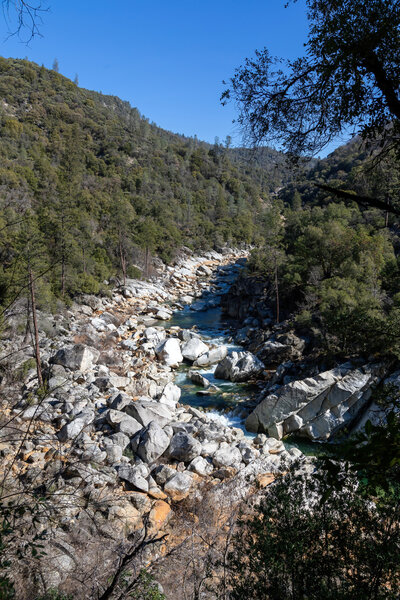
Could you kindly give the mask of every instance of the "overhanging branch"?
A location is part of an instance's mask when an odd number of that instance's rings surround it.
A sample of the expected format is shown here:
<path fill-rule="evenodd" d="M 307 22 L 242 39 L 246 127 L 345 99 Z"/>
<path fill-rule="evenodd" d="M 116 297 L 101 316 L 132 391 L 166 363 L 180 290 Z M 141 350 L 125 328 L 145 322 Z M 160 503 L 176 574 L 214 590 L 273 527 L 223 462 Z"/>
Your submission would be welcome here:
<path fill-rule="evenodd" d="M 400 217 L 400 208 L 395 207 L 389 203 L 374 198 L 362 196 L 349 192 L 335 188 L 325 184 L 314 184 L 319 188 L 332 194 L 344 200 L 349 200 L 354 201 L 359 204 L 365 207 L 372 207 L 380 209 Z"/>

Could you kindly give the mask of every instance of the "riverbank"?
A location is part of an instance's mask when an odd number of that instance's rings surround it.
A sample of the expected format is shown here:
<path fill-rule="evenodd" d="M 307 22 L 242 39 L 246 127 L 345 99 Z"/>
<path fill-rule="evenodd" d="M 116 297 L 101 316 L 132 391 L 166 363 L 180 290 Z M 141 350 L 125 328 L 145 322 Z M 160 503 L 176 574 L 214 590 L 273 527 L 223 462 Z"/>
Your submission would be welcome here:
<path fill-rule="evenodd" d="M 34 569 L 46 588 L 84 579 L 97 563 L 97 554 L 102 548 L 104 564 L 110 572 L 116 560 L 115 549 L 129 547 L 129 537 L 145 530 L 170 537 L 151 550 L 152 557 L 159 556 L 174 543 L 179 522 L 176 509 L 181 503 L 203 498 L 203 487 L 211 486 L 215 502 L 232 507 L 260 486 L 270 484 L 282 470 L 281 465 L 300 457 L 306 466 L 307 461 L 297 449 L 286 450 L 282 442 L 262 434 L 246 439 L 243 430 L 198 409 L 181 403 L 181 390 L 174 382 L 177 368 L 185 359 L 194 362 L 214 349 L 209 344 L 196 357 L 188 354 L 188 345 L 203 343 L 192 330 L 179 328 L 172 320 L 172 312 L 188 303 L 201 315 L 230 284 L 229 273 L 223 286 L 212 280 L 213 273 L 244 257 L 243 252 L 231 252 L 225 256 L 211 252 L 201 257 L 186 257 L 173 267 L 162 267 L 158 277 L 151 282 L 131 280 L 115 289 L 110 298 L 84 297 L 63 314 L 53 317 L 40 315 L 42 324 L 47 321 L 47 331 L 42 327 L 40 338 L 42 361 L 49 385 L 45 396 L 36 394 L 35 369 L 27 370 L 22 386 L 8 380 L 3 381 L 1 445 L 4 492 L 26 500 L 39 489 L 48 517 L 39 519 L 47 560 L 36 562 Z M 4 350 L 4 355 L 13 348 L 14 370 L 22 368 L 31 357 L 25 350 L 14 351 L 24 343 L 18 333 Z"/>

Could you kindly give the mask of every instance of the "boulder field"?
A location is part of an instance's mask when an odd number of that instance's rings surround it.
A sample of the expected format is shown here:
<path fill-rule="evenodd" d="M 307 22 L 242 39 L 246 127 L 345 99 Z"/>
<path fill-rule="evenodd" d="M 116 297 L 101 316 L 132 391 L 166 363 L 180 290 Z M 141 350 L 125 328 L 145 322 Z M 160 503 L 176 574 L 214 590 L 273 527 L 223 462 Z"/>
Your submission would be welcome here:
<path fill-rule="evenodd" d="M 51 528 L 42 527 L 46 558 L 39 568 L 45 586 L 58 586 L 81 564 L 94 560 L 87 548 L 102 538 L 118 542 L 147 525 L 151 531 L 173 530 L 175 505 L 184 499 L 197 494 L 206 483 L 212 484 L 216 499 L 232 502 L 239 501 L 252 491 L 258 477 L 269 482 L 293 460 L 300 459 L 311 469 L 313 464 L 295 448 L 286 450 L 282 442 L 267 436 L 245 437 L 242 429 L 227 426 L 223 418 L 180 404 L 181 390 L 174 382 L 176 368 L 184 361 L 192 365 L 192 377 L 199 382 L 198 368 L 215 364 L 225 379 L 241 381 L 257 376 L 263 371 L 263 363 L 249 352 L 228 354 L 225 346 L 215 347 L 193 331 L 167 325 L 174 311 L 189 303 L 196 312 L 212 307 L 232 282 L 228 267 L 223 285 L 213 282 L 214 273 L 244 256 L 242 252 L 232 250 L 227 256 L 213 252 L 200 257 L 185 257 L 173 267 L 164 267 L 153 281 L 130 280 L 114 289 L 110 297 L 84 296 L 61 314 L 53 316 L 39 314 L 41 359 L 47 383 L 46 392 L 37 393 L 36 371 L 16 325 L 3 351 L 4 356 L 14 350 L 10 371 L 23 373 L 22 385 L 6 375 L 3 379 L 2 419 L 4 424 L 0 432 L 1 468 L 6 475 L 5 486 L 21 496 L 37 490 L 49 498 L 46 508 L 53 524 Z M 85 544 L 79 537 L 79 532 L 85 532 Z"/>

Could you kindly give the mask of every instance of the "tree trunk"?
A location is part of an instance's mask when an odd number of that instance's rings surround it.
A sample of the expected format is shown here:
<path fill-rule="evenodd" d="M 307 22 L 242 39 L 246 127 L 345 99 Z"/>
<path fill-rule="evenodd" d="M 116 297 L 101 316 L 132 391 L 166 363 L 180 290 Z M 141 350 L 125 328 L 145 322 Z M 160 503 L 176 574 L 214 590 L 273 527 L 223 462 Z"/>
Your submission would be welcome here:
<path fill-rule="evenodd" d="M 122 244 L 121 237 L 120 236 L 119 243 L 119 247 L 120 257 L 121 267 L 123 275 L 123 281 L 124 287 L 126 284 L 126 259 Z"/>
<path fill-rule="evenodd" d="M 83 267 L 83 272 L 85 276 L 86 274 L 86 259 L 85 248 L 83 245 L 82 249 L 82 253 Z"/>
<path fill-rule="evenodd" d="M 146 246 L 145 255 L 145 269 L 146 277 L 149 277 L 149 257 L 150 251 L 149 253 L 149 248 L 150 247 Z"/>
<path fill-rule="evenodd" d="M 62 255 L 61 274 L 61 293 L 64 298 L 65 292 L 65 258 L 64 251 Z"/>
<path fill-rule="evenodd" d="M 385 70 L 384 66 L 379 59 L 375 52 L 372 50 L 370 51 L 366 51 L 362 61 L 366 70 L 374 75 L 377 86 L 382 93 L 386 101 L 388 107 L 390 111 L 396 118 L 400 119 L 400 101 L 397 95 L 397 82 L 393 81 Z"/>
<path fill-rule="evenodd" d="M 275 278 L 275 283 L 276 303 L 276 323 L 278 324 L 280 320 L 280 305 L 279 294 L 278 273 L 277 258 L 275 253 L 275 263 L 274 268 L 275 274 L 274 272 Z"/>
<path fill-rule="evenodd" d="M 29 340 L 31 331 L 30 324 L 30 300 L 28 295 L 27 300 L 27 316 L 26 323 L 25 334 L 23 342 L 23 346 L 27 344 Z"/>
<path fill-rule="evenodd" d="M 36 309 L 35 294 L 33 277 L 31 268 L 29 268 L 29 283 L 31 303 L 32 316 L 34 331 L 34 344 L 35 356 L 37 371 L 37 375 L 38 379 L 39 387 L 43 387 L 43 380 L 41 366 L 40 353 L 39 340 L 37 320 Z"/>

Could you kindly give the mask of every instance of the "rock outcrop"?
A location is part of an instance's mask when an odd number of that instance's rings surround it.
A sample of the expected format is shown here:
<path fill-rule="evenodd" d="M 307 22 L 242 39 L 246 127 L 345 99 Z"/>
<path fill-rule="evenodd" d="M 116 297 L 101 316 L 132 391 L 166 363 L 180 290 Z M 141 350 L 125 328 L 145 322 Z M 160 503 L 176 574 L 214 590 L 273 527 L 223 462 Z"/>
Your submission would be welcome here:
<path fill-rule="evenodd" d="M 369 364 L 362 367 L 356 368 L 349 362 L 334 369 L 321 373 L 315 377 L 308 378 L 286 384 L 264 398 L 246 420 L 246 428 L 253 432 L 268 431 L 271 436 L 280 438 L 290 433 L 294 433 L 315 440 L 328 440 L 338 431 L 345 426 L 349 426 L 360 414 L 367 405 L 373 388 L 380 380 L 384 371 L 381 364 Z"/>

